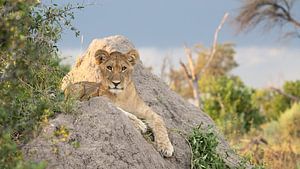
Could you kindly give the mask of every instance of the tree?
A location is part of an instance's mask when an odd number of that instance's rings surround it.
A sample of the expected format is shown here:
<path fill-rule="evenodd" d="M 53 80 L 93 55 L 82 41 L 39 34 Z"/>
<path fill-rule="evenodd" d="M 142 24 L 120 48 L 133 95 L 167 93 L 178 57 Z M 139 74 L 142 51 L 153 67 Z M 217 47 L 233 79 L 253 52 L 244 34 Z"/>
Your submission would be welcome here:
<path fill-rule="evenodd" d="M 210 52 L 206 60 L 205 59 L 206 64 L 203 66 L 202 70 L 198 73 L 196 73 L 195 66 L 195 64 L 192 57 L 192 52 L 190 48 L 185 47 L 186 54 L 188 61 L 188 68 L 187 65 L 180 61 L 180 65 L 181 65 L 184 71 L 186 79 L 191 87 L 193 92 L 194 102 L 196 106 L 201 108 L 202 107 L 201 94 L 199 90 L 198 83 L 198 79 L 199 81 L 202 77 L 202 76 L 206 70 L 210 65 L 211 61 L 214 59 L 217 48 L 218 42 L 217 44 L 218 36 L 218 35 L 229 15 L 230 14 L 226 12 L 223 17 L 221 21 L 214 34 L 214 38 L 212 47 Z"/>
<path fill-rule="evenodd" d="M 300 105 L 298 104 L 294 104 L 290 107 L 292 108 L 287 109 L 280 117 L 278 121 L 279 121 L 279 123 L 281 131 L 283 137 L 289 137 L 293 138 L 291 140 L 296 138 L 299 139 L 300 137 Z"/>
<path fill-rule="evenodd" d="M 263 118 L 259 114 L 258 109 L 252 104 L 251 100 L 251 96 L 253 92 L 250 88 L 246 87 L 242 81 L 238 77 L 232 76 L 220 76 L 218 77 L 212 77 L 208 79 L 202 84 L 200 84 L 200 88 L 202 93 L 203 93 L 204 109 L 224 131 L 225 135 L 234 134 L 239 133 L 237 132 L 245 133 L 249 131 L 251 127 L 255 127 L 263 122 Z"/>
<path fill-rule="evenodd" d="M 285 82 L 282 88 L 283 89 L 273 88 L 275 87 L 265 89 L 261 89 L 257 90 L 253 93 L 252 98 L 253 103 L 260 111 L 262 115 L 266 117 L 266 120 L 270 121 L 273 120 L 277 120 L 283 112 L 284 112 L 288 109 L 295 103 L 299 103 L 300 93 L 300 81 L 298 80 L 296 81 L 289 81 Z"/>
<path fill-rule="evenodd" d="M 230 43 L 225 43 L 223 44 L 219 44 L 216 48 L 216 52 L 214 57 L 210 63 L 210 66 L 205 69 L 204 75 L 215 76 L 223 76 L 229 73 L 230 73 L 230 71 L 238 66 L 237 62 L 235 61 L 234 54 L 235 56 L 234 44 Z M 206 50 L 204 46 L 199 45 L 195 47 L 197 52 L 196 52 L 198 57 L 196 62 L 196 72 L 199 72 L 204 69 L 207 61 L 208 56 L 209 58 L 209 52 L 207 48 Z"/>
<path fill-rule="evenodd" d="M 285 85 L 284 83 L 283 88 L 284 92 L 294 97 L 295 97 L 295 101 L 298 101 L 299 103 L 300 99 L 299 101 L 300 95 L 300 80 L 295 80 L 297 81 L 289 81 L 285 82 Z"/>
<path fill-rule="evenodd" d="M 259 89 L 255 91 L 252 96 L 252 101 L 254 105 L 258 108 L 262 116 L 263 115 L 266 119 L 268 121 L 276 120 L 280 117 L 281 113 L 285 111 L 290 106 L 290 102 L 289 99 L 284 96 L 273 90 L 267 89 Z"/>
<path fill-rule="evenodd" d="M 237 67 L 237 63 L 234 59 L 235 50 L 234 52 L 234 45 L 230 43 L 224 43 L 226 44 L 221 44 L 217 45 L 216 50 L 214 57 L 211 61 L 209 66 L 207 67 L 205 72 L 201 75 L 201 79 L 198 80 L 202 81 L 206 81 L 206 78 L 210 76 L 223 76 L 229 73 L 233 68 Z M 185 71 L 181 66 L 181 68 L 177 70 L 171 69 L 170 74 L 169 72 L 169 77 L 171 81 L 171 88 L 181 95 L 186 98 L 193 98 L 193 90 L 191 85 L 186 79 L 185 75 Z M 200 73 L 203 69 L 208 61 L 208 59 L 210 55 L 210 49 L 203 47 L 205 46 L 197 45 L 195 48 L 196 53 L 197 57 L 195 61 L 194 60 L 195 64 L 194 68 L 195 70 L 195 74 L 200 74 Z"/>
<path fill-rule="evenodd" d="M 277 26 L 281 28 L 288 24 L 294 28 L 293 30 L 286 33 L 286 35 L 294 35 L 300 39 L 299 29 L 300 31 L 300 23 L 293 14 L 292 10 L 296 0 L 245 0 L 243 2 L 238 15 L 236 18 L 236 22 L 239 28 L 239 31 L 243 31 L 250 30 L 256 27 L 261 24 L 267 29 L 272 29 Z"/>
<path fill-rule="evenodd" d="M 77 30 L 70 25 L 73 18 L 73 9 L 82 7 L 79 5 L 74 6 L 68 5 L 63 7 L 59 7 L 55 4 L 47 6 L 42 5 L 36 0 L 16 0 L 6 1 L 0 0 L 0 14 L 1 18 L 0 27 L 0 115 L 0 168 L 32 168 L 31 164 L 24 162 L 17 146 L 25 142 L 38 129 L 39 125 L 46 121 L 57 112 L 62 112 L 65 105 L 62 94 L 59 88 L 61 79 L 66 72 L 66 67 L 61 66 L 56 44 L 59 39 L 64 27 L 70 28 L 78 34 Z"/>

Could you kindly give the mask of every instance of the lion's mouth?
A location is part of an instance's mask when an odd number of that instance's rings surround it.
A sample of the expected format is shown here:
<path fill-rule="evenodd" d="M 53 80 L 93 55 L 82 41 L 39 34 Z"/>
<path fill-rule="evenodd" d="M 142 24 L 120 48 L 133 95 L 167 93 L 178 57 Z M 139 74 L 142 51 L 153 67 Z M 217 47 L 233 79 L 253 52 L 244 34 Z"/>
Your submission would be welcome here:
<path fill-rule="evenodd" d="M 123 91 L 123 88 L 111 87 L 109 87 L 109 91 L 113 93 L 119 93 Z"/>

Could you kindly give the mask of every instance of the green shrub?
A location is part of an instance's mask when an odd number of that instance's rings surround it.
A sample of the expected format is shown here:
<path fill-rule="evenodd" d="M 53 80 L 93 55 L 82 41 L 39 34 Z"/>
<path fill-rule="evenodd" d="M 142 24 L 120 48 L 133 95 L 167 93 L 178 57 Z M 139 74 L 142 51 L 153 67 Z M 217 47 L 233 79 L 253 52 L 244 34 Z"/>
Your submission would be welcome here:
<path fill-rule="evenodd" d="M 13 141 L 12 140 L 9 133 L 5 133 L 7 134 L 3 134 L 0 138 L 0 168 L 3 169 L 7 169 L 11 168 L 18 169 L 42 169 L 46 167 L 46 163 L 42 162 L 37 164 L 31 162 L 27 162 L 23 160 L 22 154 L 18 148 L 17 147 L 16 143 Z"/>
<path fill-rule="evenodd" d="M 286 92 L 286 93 L 294 96 L 300 98 L 300 80 L 295 80 L 297 81 L 289 81 L 285 82 L 285 84 L 283 86 L 284 92 Z"/>
<path fill-rule="evenodd" d="M 276 92 L 269 89 L 260 89 L 255 91 L 252 96 L 252 101 L 255 106 L 259 109 L 261 114 L 265 117 L 267 121 L 277 120 L 284 111 L 290 107 L 290 100 L 284 96 Z"/>
<path fill-rule="evenodd" d="M 279 139 L 277 139 L 281 137 L 280 127 L 279 122 L 274 120 L 274 121 L 269 122 L 265 124 L 262 126 L 264 138 L 266 138 L 267 139 L 269 143 L 275 143 L 275 144 L 280 142 L 283 140 Z"/>
<path fill-rule="evenodd" d="M 252 97 L 253 104 L 259 109 L 261 114 L 265 117 L 267 121 L 278 120 L 281 114 L 291 107 L 292 104 L 297 101 L 292 99 L 273 90 L 269 89 L 258 89 L 260 90 L 256 90 Z M 296 81 L 288 81 L 284 83 L 283 88 L 283 92 L 288 95 L 290 95 L 297 98 L 300 98 L 300 81 L 298 80 Z"/>
<path fill-rule="evenodd" d="M 283 136 L 287 137 L 296 138 L 300 138 L 300 104 L 294 104 L 293 106 L 282 114 L 279 119 L 280 128 L 283 135 Z"/>
<path fill-rule="evenodd" d="M 264 119 L 260 115 L 258 109 L 252 104 L 251 100 L 251 96 L 253 92 L 250 88 L 246 87 L 241 80 L 237 77 L 221 76 L 223 77 L 212 77 L 209 79 L 207 79 L 206 85 L 201 88 L 203 96 L 204 109 L 213 119 L 221 128 L 226 135 L 231 134 L 237 132 L 245 133 L 249 131 L 251 127 L 255 127 L 262 123 Z"/>
<path fill-rule="evenodd" d="M 75 8 L 81 8 L 81 6 L 67 5 L 63 7 L 59 7 L 55 4 L 45 6 L 36 0 L 18 0 L 4 1 L 0 0 L 0 14 L 1 18 L 0 27 L 0 115 L 0 168 L 44 168 L 45 164 L 34 164 L 23 160 L 22 155 L 19 149 L 19 145 L 25 142 L 37 131 L 40 124 L 47 121 L 49 117 L 53 116 L 56 112 L 63 112 L 65 105 L 62 93 L 59 88 L 61 80 L 67 71 L 66 67 L 59 65 L 60 61 L 56 44 L 61 37 L 61 33 L 64 27 L 70 28 L 78 34 L 77 30 L 71 26 L 70 22 L 73 18 L 73 14 L 72 10 Z"/>
<path fill-rule="evenodd" d="M 195 169 L 225 169 L 229 168 L 225 163 L 220 155 L 218 154 L 216 149 L 219 143 L 217 140 L 216 136 L 214 134 L 211 129 L 204 131 L 200 126 L 195 128 L 194 128 L 190 135 L 188 137 L 189 144 L 191 145 L 192 153 L 192 168 Z"/>

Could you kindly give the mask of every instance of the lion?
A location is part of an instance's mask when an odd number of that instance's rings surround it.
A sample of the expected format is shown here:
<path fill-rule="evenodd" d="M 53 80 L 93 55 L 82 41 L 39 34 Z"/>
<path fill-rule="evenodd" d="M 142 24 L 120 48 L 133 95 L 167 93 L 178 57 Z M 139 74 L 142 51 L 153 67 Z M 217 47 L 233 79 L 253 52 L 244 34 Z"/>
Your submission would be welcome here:
<path fill-rule="evenodd" d="M 174 149 L 170 141 L 165 124 L 161 117 L 148 106 L 145 103 L 138 95 L 132 77 L 134 66 L 139 58 L 138 52 L 134 49 L 125 54 L 116 51 L 109 53 L 102 49 L 100 49 L 95 52 L 95 62 L 99 67 L 101 72 L 102 80 L 100 83 L 84 81 L 70 84 L 64 90 L 66 98 L 73 97 L 79 100 L 87 100 L 92 97 L 101 96 L 107 97 L 126 114 L 136 127 L 142 132 L 146 132 L 147 126 L 139 119 L 144 119 L 152 130 L 154 135 L 155 143 L 157 149 L 164 157 L 170 157 L 173 155 Z"/>

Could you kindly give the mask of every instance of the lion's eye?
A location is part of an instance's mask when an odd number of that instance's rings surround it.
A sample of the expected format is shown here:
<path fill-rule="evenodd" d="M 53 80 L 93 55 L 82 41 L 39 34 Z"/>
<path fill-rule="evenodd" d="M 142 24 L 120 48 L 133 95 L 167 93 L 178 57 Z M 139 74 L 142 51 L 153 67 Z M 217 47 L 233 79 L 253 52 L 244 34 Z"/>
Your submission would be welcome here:
<path fill-rule="evenodd" d="M 124 66 L 123 66 L 122 69 L 122 71 L 124 71 L 128 68 Z"/>
<path fill-rule="evenodd" d="M 112 71 L 112 67 L 111 66 L 107 66 L 107 69 L 110 71 Z"/>

